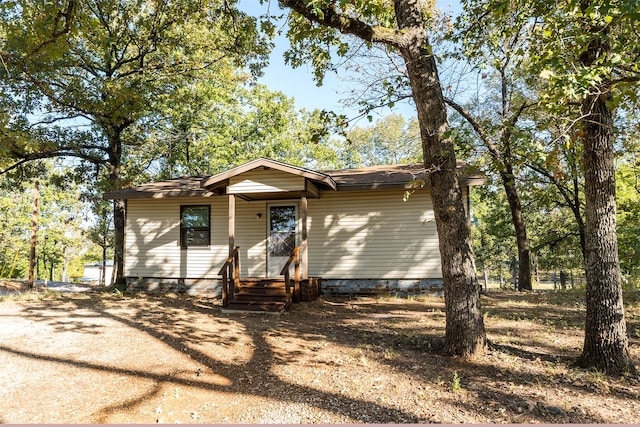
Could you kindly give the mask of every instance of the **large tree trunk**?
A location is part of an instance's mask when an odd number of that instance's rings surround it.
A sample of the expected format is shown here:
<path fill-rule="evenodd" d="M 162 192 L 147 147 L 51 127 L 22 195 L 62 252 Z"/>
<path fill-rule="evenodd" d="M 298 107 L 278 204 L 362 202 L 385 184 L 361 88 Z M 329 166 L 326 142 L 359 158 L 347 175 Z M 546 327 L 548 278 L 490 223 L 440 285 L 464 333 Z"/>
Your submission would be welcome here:
<path fill-rule="evenodd" d="M 125 200 L 113 200 L 113 209 L 115 241 L 114 256 L 115 278 L 115 284 L 120 285 L 124 284 L 124 238 L 126 207 Z M 106 130 L 109 140 L 109 177 L 110 185 L 112 190 L 117 190 L 122 188 L 121 164 L 122 160 L 122 154 L 121 129 L 106 128 Z"/>
<path fill-rule="evenodd" d="M 531 273 L 531 265 L 528 236 L 527 238 L 526 224 L 522 212 L 522 207 L 515 183 L 515 177 L 511 165 L 505 165 L 505 170 L 500 174 L 506 194 L 511 213 L 513 226 L 515 230 L 518 252 L 518 290 L 532 290 Z"/>
<path fill-rule="evenodd" d="M 459 185 L 453 143 L 447 136 L 449 125 L 435 60 L 431 52 L 420 2 L 395 0 L 396 17 L 400 30 L 412 35 L 408 42 L 402 45 L 401 53 L 406 63 L 420 126 L 425 166 L 430 172 L 430 189 L 439 240 L 446 308 L 446 325 L 445 348 L 447 353 L 455 355 L 472 356 L 484 351 L 486 344 L 484 327 L 470 235 L 470 228 L 464 206 L 462 193 Z"/>
<path fill-rule="evenodd" d="M 629 352 L 623 303 L 617 243 L 616 224 L 616 195 L 613 144 L 613 114 L 606 102 L 610 94 L 604 84 L 597 93 L 587 96 L 581 108 L 584 140 L 583 159 L 585 179 L 585 267 L 587 294 L 586 292 L 586 318 L 584 348 L 578 362 L 585 367 L 594 367 L 610 374 L 617 374 L 634 369 Z M 608 45 L 601 39 L 594 39 L 582 57 L 584 65 L 589 66 L 608 51 Z"/>
<path fill-rule="evenodd" d="M 421 0 L 398 0 L 394 2 L 396 18 L 399 30 L 368 24 L 349 14 L 340 14 L 335 8 L 336 2 L 327 3 L 323 6 L 304 0 L 280 0 L 281 4 L 293 9 L 311 21 L 336 29 L 343 33 L 352 34 L 366 41 L 388 44 L 398 49 L 405 60 L 418 115 L 425 165 L 430 174 L 430 190 L 439 240 L 446 308 L 446 327 L 445 348 L 448 353 L 454 355 L 471 356 L 484 352 L 486 345 L 484 326 L 480 303 L 480 289 L 477 281 L 468 221 L 458 180 L 453 142 L 448 137 L 449 125 L 435 60 L 432 55 L 426 30 L 427 24 L 424 19 L 426 3 Z"/>
<path fill-rule="evenodd" d="M 586 297 L 586 318 L 584 348 L 579 360 L 580 365 L 587 367 L 594 367 L 610 374 L 617 374 L 634 369 L 629 354 L 621 286 L 616 231 L 615 174 L 613 158 L 613 123 L 612 114 L 603 96 L 594 95 L 588 98 L 583 105 L 584 122 L 584 151 L 583 158 L 585 177 L 585 268 L 587 292 Z"/>

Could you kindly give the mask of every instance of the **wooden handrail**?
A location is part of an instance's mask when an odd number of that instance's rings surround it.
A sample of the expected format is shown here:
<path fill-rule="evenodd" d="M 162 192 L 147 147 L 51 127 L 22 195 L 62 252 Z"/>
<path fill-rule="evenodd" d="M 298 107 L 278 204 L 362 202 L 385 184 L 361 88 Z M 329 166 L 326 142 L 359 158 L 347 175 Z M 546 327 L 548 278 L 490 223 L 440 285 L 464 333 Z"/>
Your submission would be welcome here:
<path fill-rule="evenodd" d="M 232 252 L 223 265 L 218 273 L 218 275 L 222 275 L 225 268 L 232 264 L 239 251 L 239 247 L 237 245 L 233 250 Z"/>
<path fill-rule="evenodd" d="M 234 290 L 239 288 L 239 248 L 237 245 L 232 251 L 230 255 L 225 262 L 217 275 L 222 275 L 222 301 L 223 307 L 228 307 L 229 295 L 233 298 Z"/>
<path fill-rule="evenodd" d="M 287 306 L 291 304 L 292 298 L 290 286 L 290 266 L 293 261 L 294 263 L 294 286 L 293 295 L 297 303 L 300 301 L 300 247 L 296 246 L 293 250 L 291 254 L 280 273 L 280 275 L 284 275 L 285 286 L 286 296 L 286 302 Z"/>

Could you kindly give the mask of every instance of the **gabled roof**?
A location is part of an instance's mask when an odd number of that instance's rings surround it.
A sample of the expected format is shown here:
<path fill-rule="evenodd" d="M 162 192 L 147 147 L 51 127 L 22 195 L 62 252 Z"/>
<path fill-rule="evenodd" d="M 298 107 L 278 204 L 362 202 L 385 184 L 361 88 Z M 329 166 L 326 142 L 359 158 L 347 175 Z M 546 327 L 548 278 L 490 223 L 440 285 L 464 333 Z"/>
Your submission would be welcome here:
<path fill-rule="evenodd" d="M 300 167 L 291 165 L 273 160 L 264 158 L 260 158 L 233 168 L 229 170 L 212 176 L 206 179 L 202 183 L 203 188 L 214 189 L 226 184 L 230 178 L 234 177 L 241 174 L 261 167 L 265 168 L 269 168 L 304 177 L 318 184 L 322 184 L 334 190 L 337 189 L 335 181 L 328 175 L 323 173 Z"/>
<path fill-rule="evenodd" d="M 210 197 L 223 194 L 230 178 L 258 168 L 273 169 L 303 177 L 311 181 L 319 187 L 336 191 L 388 189 L 399 188 L 415 188 L 417 181 L 421 180 L 428 184 L 429 180 L 423 164 L 386 165 L 352 169 L 328 170 L 320 172 L 264 158 L 260 158 L 215 175 L 206 177 L 184 177 L 139 185 L 131 188 L 106 192 L 103 197 L 109 199 L 163 198 L 168 197 Z M 468 167 L 465 162 L 458 161 L 460 186 L 481 185 L 486 180 L 476 171 Z"/>

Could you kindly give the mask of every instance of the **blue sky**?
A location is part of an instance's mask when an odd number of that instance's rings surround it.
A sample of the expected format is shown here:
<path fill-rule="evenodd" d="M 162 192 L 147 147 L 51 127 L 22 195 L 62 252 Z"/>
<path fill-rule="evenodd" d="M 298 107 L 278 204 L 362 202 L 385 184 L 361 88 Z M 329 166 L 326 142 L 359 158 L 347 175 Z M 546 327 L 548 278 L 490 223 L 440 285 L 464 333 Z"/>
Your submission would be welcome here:
<path fill-rule="evenodd" d="M 289 48 L 289 43 L 284 34 L 279 36 L 274 40 L 275 46 L 271 54 L 269 66 L 264 70 L 264 75 L 259 81 L 269 87 L 270 90 L 279 91 L 295 99 L 296 107 L 311 110 L 316 108 L 334 111 L 339 114 L 344 114 L 350 118 L 357 115 L 357 106 L 351 107 L 345 107 L 339 101 L 346 97 L 351 83 L 344 80 L 332 73 L 326 75 L 322 86 L 318 87 L 313 79 L 312 67 L 305 66 L 294 69 L 284 63 L 284 52 Z M 278 14 L 278 5 L 276 0 L 271 0 L 269 5 L 265 4 L 261 5 L 257 0 L 240 0 L 240 8 L 250 14 L 256 16 L 265 14 L 269 8 L 271 14 Z M 393 111 L 387 108 L 378 111 L 376 115 L 387 115 L 393 112 L 402 114 L 408 117 L 416 114 L 413 105 L 403 103 L 396 106 Z M 458 1 L 449 2 L 445 0 L 438 2 L 439 6 L 446 10 L 460 10 Z"/>

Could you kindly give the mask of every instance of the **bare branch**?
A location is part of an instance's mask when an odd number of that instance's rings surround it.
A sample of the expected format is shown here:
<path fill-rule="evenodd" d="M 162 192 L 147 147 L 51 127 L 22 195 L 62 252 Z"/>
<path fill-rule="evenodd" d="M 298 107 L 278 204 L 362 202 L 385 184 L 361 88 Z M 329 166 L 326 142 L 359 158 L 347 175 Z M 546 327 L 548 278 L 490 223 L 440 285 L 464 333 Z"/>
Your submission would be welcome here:
<path fill-rule="evenodd" d="M 563 234 L 552 239 L 547 240 L 536 246 L 532 248 L 531 247 L 531 251 L 536 252 L 541 249 L 548 246 L 551 247 L 571 236 L 579 236 L 581 235 L 577 232 L 570 232 Z"/>

